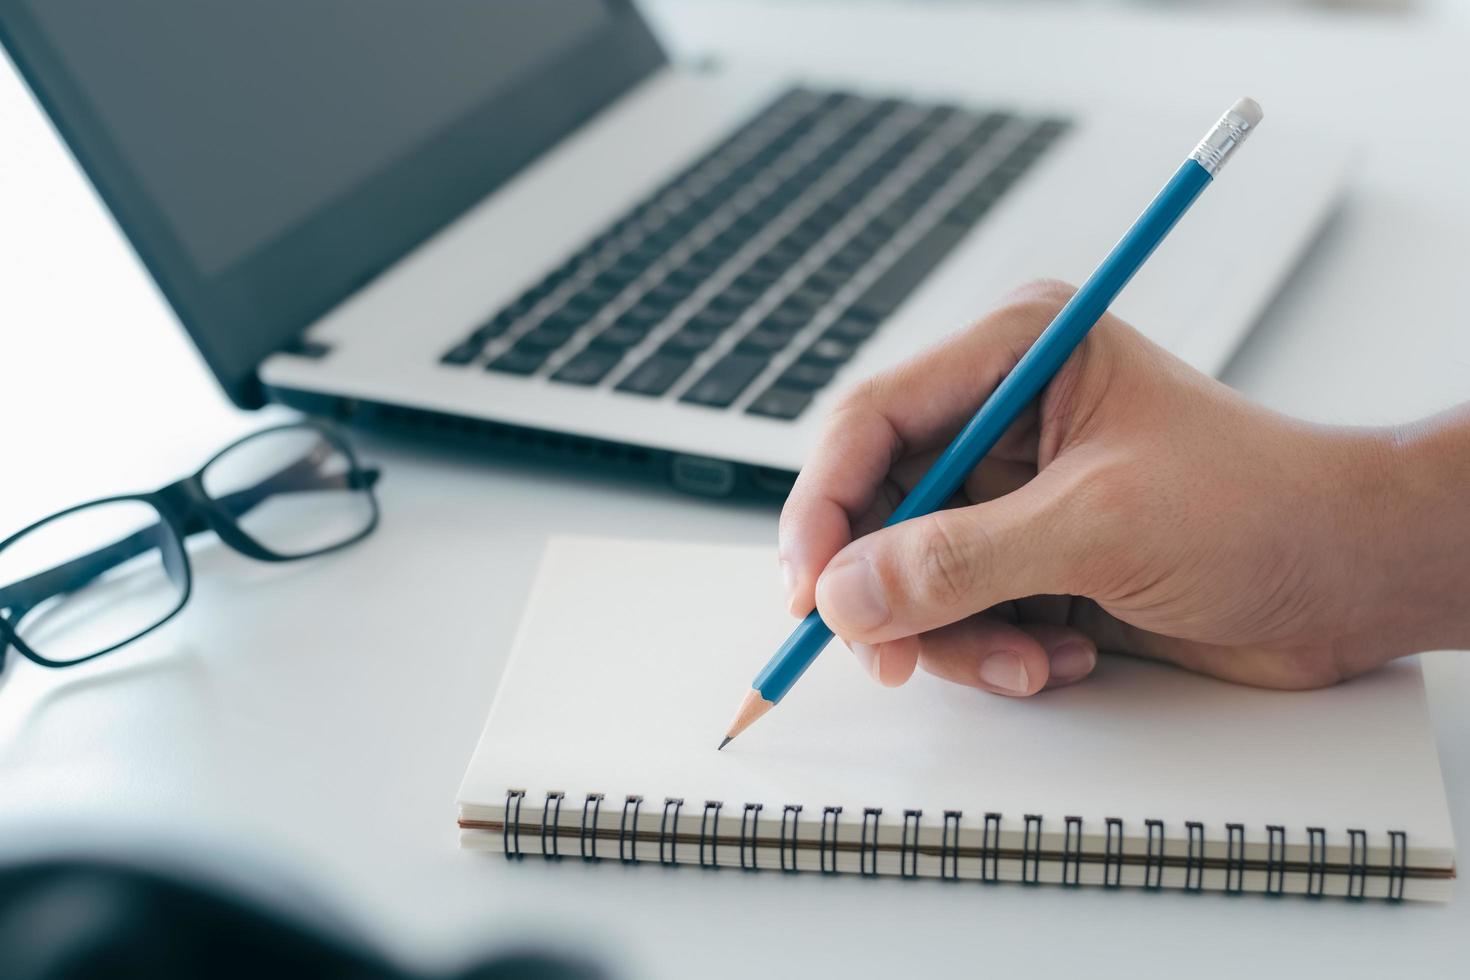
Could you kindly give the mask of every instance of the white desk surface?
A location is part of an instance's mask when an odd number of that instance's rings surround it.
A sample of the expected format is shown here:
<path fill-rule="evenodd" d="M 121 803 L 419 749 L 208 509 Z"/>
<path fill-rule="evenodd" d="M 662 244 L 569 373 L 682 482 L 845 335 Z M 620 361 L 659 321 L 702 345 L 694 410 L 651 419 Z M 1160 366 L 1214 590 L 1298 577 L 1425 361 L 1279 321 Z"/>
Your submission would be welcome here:
<path fill-rule="evenodd" d="M 8 852 L 53 840 L 108 839 L 139 833 L 167 848 L 200 848 L 286 869 L 399 956 L 449 964 L 497 941 L 537 936 L 598 950 L 630 977 L 733 976 L 764 967 L 778 975 L 910 976 L 979 968 L 1079 975 L 1464 975 L 1466 898 L 1442 908 L 820 879 L 506 862 L 460 853 L 453 824 L 455 790 L 492 696 L 534 561 L 547 534 L 562 531 L 772 541 L 776 513 L 365 439 L 366 454 L 385 465 L 383 529 L 365 544 L 335 558 L 273 568 L 215 550 L 196 555 L 197 597 L 176 622 L 122 654 L 62 675 L 14 661 L 0 682 L 0 839 Z M 972 99 L 1086 106 L 1096 99 L 1189 108 L 1204 122 L 1246 91 L 1263 101 L 1274 125 L 1310 125 L 1362 134 L 1363 165 L 1342 212 L 1228 370 L 1229 382 L 1267 404 L 1320 419 L 1369 422 L 1413 417 L 1470 397 L 1470 196 L 1467 35 L 1387 20 L 992 7 L 662 2 L 655 17 L 675 53 L 792 65 L 814 78 L 854 78 L 898 89 L 967 92 Z M 227 407 L 131 254 L 8 66 L 0 72 L 0 406 L 5 438 L 0 530 L 84 496 L 156 486 L 190 469 L 230 435 L 261 424 Z M 1426 657 L 1442 761 L 1460 841 L 1470 841 L 1470 656 Z"/>

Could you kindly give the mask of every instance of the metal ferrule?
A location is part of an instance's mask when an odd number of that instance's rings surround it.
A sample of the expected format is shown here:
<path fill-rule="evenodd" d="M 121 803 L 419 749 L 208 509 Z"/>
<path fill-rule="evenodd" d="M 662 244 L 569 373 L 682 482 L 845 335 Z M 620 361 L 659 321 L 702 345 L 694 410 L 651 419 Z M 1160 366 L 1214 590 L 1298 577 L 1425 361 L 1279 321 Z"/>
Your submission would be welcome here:
<path fill-rule="evenodd" d="M 1232 110 L 1227 111 L 1199 143 L 1190 155 L 1190 159 L 1194 160 L 1213 176 L 1217 174 L 1231 154 L 1246 138 L 1253 127 L 1249 120 Z"/>

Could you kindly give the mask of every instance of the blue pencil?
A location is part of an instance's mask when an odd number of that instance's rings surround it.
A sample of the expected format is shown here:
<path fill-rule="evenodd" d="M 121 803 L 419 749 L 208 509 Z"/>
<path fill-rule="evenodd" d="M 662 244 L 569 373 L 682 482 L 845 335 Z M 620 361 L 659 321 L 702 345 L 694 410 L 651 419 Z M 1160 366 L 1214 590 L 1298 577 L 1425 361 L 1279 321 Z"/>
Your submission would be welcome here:
<path fill-rule="evenodd" d="M 1240 99 L 1219 120 L 1117 244 L 1003 380 L 887 521 L 888 526 L 936 511 L 958 491 L 963 482 L 1025 408 L 1055 376 L 1069 356 L 1212 179 L 1237 145 L 1259 124 L 1263 112 L 1252 99 Z M 833 633 L 815 609 L 803 619 L 755 679 L 719 747 L 721 749 L 780 701 L 831 640 Z"/>

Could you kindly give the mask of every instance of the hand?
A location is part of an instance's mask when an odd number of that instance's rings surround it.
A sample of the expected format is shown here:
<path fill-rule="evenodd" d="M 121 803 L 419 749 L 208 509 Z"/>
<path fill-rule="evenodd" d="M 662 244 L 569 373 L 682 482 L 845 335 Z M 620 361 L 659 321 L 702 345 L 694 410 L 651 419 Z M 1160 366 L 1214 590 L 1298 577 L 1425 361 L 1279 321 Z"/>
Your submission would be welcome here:
<path fill-rule="evenodd" d="M 1428 476 L 1436 464 L 1416 462 L 1414 430 L 1341 429 L 1307 424 L 1267 411 L 1185 365 L 1111 315 L 1102 319 L 1039 398 L 971 475 L 950 509 L 882 530 L 883 521 L 1071 295 L 1066 286 L 1044 282 L 1025 288 L 972 328 L 853 390 L 832 413 L 821 441 L 797 480 L 780 518 L 780 555 L 792 613 L 802 616 L 814 606 L 875 678 L 887 685 L 903 684 L 918 664 L 940 677 L 1000 694 L 1024 696 L 1087 676 L 1101 649 L 1157 658 L 1229 680 L 1279 689 L 1323 686 L 1452 637 L 1467 639 L 1462 607 L 1470 517 L 1460 506 L 1441 542 L 1421 528 L 1441 496 L 1463 495 L 1470 454 L 1460 451 L 1439 483 Z M 1470 446 L 1463 423 L 1453 433 L 1458 451 Z"/>

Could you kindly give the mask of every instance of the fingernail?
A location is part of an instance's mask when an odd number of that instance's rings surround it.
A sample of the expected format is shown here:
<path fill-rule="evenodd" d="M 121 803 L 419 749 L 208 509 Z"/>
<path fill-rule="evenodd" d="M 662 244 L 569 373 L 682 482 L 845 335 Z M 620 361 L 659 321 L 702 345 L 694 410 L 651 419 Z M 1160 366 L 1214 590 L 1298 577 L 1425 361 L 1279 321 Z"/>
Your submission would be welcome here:
<path fill-rule="evenodd" d="M 790 563 L 783 559 L 779 563 L 788 610 L 794 613 L 795 594 L 795 587 L 796 579 L 795 572 Z"/>
<path fill-rule="evenodd" d="M 1094 667 L 1096 658 L 1095 653 L 1085 645 L 1077 642 L 1068 642 L 1057 647 L 1050 655 L 1050 672 L 1053 679 L 1059 681 L 1068 681 L 1077 679 L 1089 673 Z"/>
<path fill-rule="evenodd" d="M 1029 687 L 1029 678 L 1022 659 L 1015 652 L 1003 651 L 992 654 L 981 663 L 979 670 L 979 677 L 984 683 L 997 690 L 1012 694 L 1024 694 Z"/>
<path fill-rule="evenodd" d="M 844 627 L 857 630 L 867 630 L 883 625 L 891 616 L 887 601 L 871 561 L 857 558 L 823 574 L 821 581 L 823 612 Z"/>
<path fill-rule="evenodd" d="M 872 646 L 856 642 L 848 642 L 849 647 L 864 670 L 876 681 L 882 683 L 879 674 L 879 658 L 877 649 Z"/>

